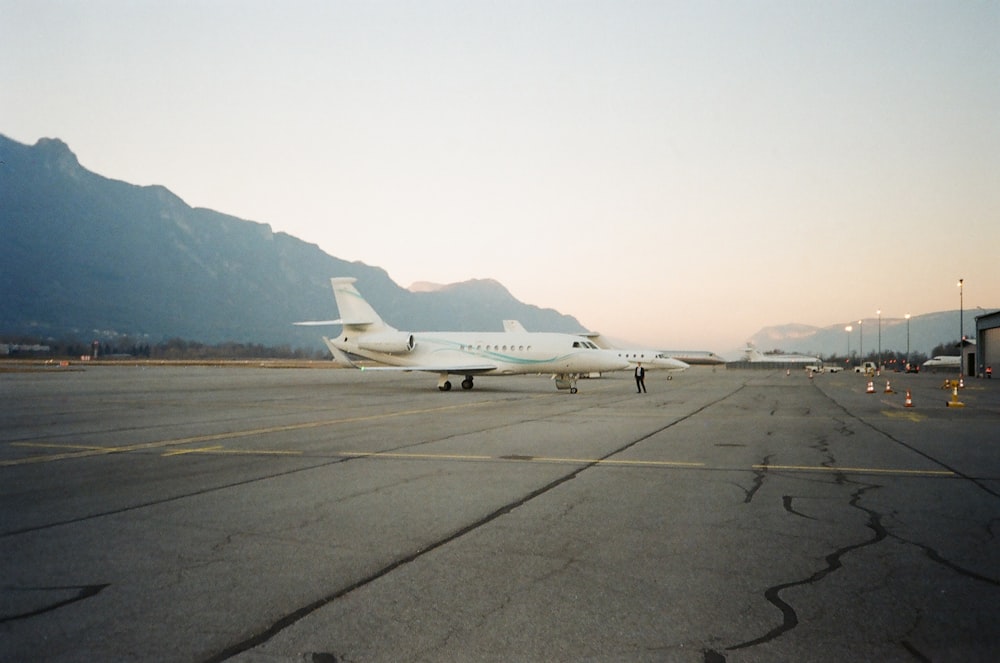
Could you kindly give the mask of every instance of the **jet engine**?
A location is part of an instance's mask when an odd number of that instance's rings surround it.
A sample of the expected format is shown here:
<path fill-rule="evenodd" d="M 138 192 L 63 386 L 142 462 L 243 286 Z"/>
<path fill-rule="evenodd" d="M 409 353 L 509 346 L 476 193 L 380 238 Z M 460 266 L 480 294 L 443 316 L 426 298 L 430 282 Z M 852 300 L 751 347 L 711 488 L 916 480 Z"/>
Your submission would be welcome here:
<path fill-rule="evenodd" d="M 375 352 L 392 354 L 407 353 L 413 350 L 415 345 L 414 335 L 404 332 L 391 332 L 385 333 L 367 334 L 357 339 L 357 345 L 359 349 Z"/>

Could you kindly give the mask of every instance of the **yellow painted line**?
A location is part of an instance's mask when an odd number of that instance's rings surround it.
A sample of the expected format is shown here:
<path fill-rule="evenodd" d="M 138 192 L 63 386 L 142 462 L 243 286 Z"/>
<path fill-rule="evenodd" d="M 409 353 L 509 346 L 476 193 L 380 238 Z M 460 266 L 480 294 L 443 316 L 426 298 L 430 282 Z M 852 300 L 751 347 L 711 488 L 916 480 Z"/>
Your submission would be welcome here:
<path fill-rule="evenodd" d="M 215 446 L 208 447 L 184 449 L 167 452 L 161 455 L 164 457 L 182 455 L 194 453 L 202 453 L 221 450 L 223 448 L 220 444 Z"/>
<path fill-rule="evenodd" d="M 665 461 L 640 461 L 576 458 L 525 456 L 493 456 L 446 454 L 418 454 L 390 452 L 343 452 L 338 455 L 350 457 L 366 457 L 400 459 L 451 460 L 502 461 L 536 462 L 548 463 L 633 466 L 644 467 L 704 467 L 705 463 Z"/>
<path fill-rule="evenodd" d="M 342 452 L 337 455 L 348 457 L 371 457 L 401 459 L 430 459 L 453 460 L 493 460 L 496 458 L 490 456 L 447 454 L 429 454 L 382 452 Z"/>
<path fill-rule="evenodd" d="M 14 466 L 127 452 L 146 450 L 254 436 L 333 426 L 338 425 L 437 412 L 477 406 L 491 402 L 484 400 L 430 408 L 406 410 L 395 412 L 285 425 L 173 439 L 126 445 L 105 447 L 77 445 L 61 445 L 45 443 L 11 443 L 11 445 L 41 448 L 61 448 L 74 450 L 62 453 L 48 454 L 0 461 L 0 467 Z"/>
<path fill-rule="evenodd" d="M 887 469 L 883 468 L 844 467 L 810 466 L 788 465 L 768 465 L 758 464 L 750 466 L 756 470 L 773 470 L 815 472 L 839 472 L 865 474 L 877 474 L 919 476 L 955 476 L 955 472 L 944 470 Z"/>
<path fill-rule="evenodd" d="M 164 457 L 194 453 L 200 453 L 212 455 L 266 455 L 297 456 L 302 455 L 303 451 L 289 450 L 263 450 L 241 449 L 226 449 L 220 446 L 168 452 L 161 455 Z"/>
<path fill-rule="evenodd" d="M 12 441 L 11 446 L 31 448 L 50 448 L 65 449 L 88 450 L 101 450 L 105 448 L 97 445 L 79 445 L 67 444 L 45 443 L 13 442 Z"/>
<path fill-rule="evenodd" d="M 697 462 L 663 461 L 652 461 L 597 459 L 558 458 L 539 457 L 531 459 L 540 462 L 567 463 L 579 463 L 603 465 L 631 466 L 640 467 L 705 467 L 705 463 Z"/>
<path fill-rule="evenodd" d="M 700 462 L 619 460 L 558 457 L 512 456 L 493 456 L 450 454 L 425 454 L 390 452 L 340 452 L 340 456 L 399 459 L 496 461 L 512 461 L 616 466 L 651 467 L 704 468 L 707 464 Z M 865 474 L 881 474 L 911 476 L 955 476 L 953 472 L 945 470 L 926 470 L 844 467 L 809 466 L 803 465 L 757 465 L 750 466 L 755 470 L 771 470 L 817 472 L 843 472 Z"/>
<path fill-rule="evenodd" d="M 927 418 L 926 416 L 912 411 L 904 411 L 886 410 L 881 412 L 885 417 L 896 419 L 905 419 L 917 423 Z"/>

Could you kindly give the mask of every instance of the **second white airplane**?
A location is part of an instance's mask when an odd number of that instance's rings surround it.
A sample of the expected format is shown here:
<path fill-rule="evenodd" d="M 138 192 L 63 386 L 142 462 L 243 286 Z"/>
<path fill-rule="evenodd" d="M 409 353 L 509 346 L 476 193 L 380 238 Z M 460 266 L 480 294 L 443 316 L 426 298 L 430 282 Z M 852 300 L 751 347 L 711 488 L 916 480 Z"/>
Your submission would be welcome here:
<path fill-rule="evenodd" d="M 443 391 L 451 390 L 450 374 L 464 375 L 461 385 L 464 389 L 472 389 L 474 375 L 551 374 L 558 388 L 577 393 L 577 380 L 581 375 L 626 369 L 630 364 L 613 352 L 599 349 L 580 336 L 562 333 L 528 332 L 402 332 L 386 323 L 356 289 L 354 277 L 335 277 L 330 280 L 341 319 L 294 323 L 298 325 L 342 325 L 341 334 L 335 338 L 322 337 L 337 362 L 356 367 L 346 353 L 372 360 L 387 366 L 363 367 L 363 370 L 425 371 L 439 374 L 438 388 Z"/>
<path fill-rule="evenodd" d="M 585 337 L 595 346 L 600 349 L 613 352 L 620 358 L 628 362 L 625 368 L 634 368 L 640 363 L 647 369 L 658 369 L 670 372 L 679 372 L 690 368 L 689 364 L 679 359 L 668 356 L 665 352 L 648 349 L 624 349 L 616 347 L 599 334 L 590 332 L 580 334 Z M 526 330 L 518 320 L 504 320 L 504 329 L 510 333 L 526 332 Z"/>

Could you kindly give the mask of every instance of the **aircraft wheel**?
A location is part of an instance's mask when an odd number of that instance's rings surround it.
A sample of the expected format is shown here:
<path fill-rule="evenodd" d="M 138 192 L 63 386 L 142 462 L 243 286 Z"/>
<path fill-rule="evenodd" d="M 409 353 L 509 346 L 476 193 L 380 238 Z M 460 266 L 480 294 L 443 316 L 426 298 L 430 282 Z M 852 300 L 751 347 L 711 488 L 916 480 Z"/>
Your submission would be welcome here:
<path fill-rule="evenodd" d="M 466 379 L 462 381 L 461 385 L 463 389 L 467 390 L 471 390 L 474 387 L 472 379 L 466 378 Z"/>
<path fill-rule="evenodd" d="M 439 386 L 439 390 L 442 391 L 450 391 L 452 387 L 451 383 L 450 381 L 446 381 L 440 385 Z"/>
<path fill-rule="evenodd" d="M 571 394 L 574 394 L 578 393 L 578 389 L 575 387 L 571 387 L 570 390 L 569 390 Z"/>

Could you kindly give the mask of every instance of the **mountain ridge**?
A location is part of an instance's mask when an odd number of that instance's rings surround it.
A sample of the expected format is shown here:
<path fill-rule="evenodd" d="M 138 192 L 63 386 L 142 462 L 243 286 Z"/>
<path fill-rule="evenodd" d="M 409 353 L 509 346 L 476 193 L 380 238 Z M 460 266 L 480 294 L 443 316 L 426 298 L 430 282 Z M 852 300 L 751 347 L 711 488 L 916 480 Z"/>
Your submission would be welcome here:
<path fill-rule="evenodd" d="M 139 186 L 107 178 L 84 169 L 64 141 L 46 137 L 27 147 L 0 134 L 0 225 L 5 241 L 0 243 L 0 286 L 6 294 L 0 301 L 0 333 L 43 337 L 118 335 L 159 340 L 176 337 L 210 343 L 231 341 L 321 348 L 318 332 L 291 326 L 293 321 L 334 316 L 336 309 L 329 280 L 333 276 L 354 276 L 365 295 L 393 326 L 414 331 L 439 328 L 442 320 L 455 330 L 501 329 L 503 318 L 517 317 L 540 330 L 577 332 L 585 329 L 574 317 L 520 302 L 496 281 L 474 281 L 450 285 L 438 292 L 412 293 L 394 283 L 384 269 L 327 255 L 318 247 L 261 224 L 204 208 L 193 208 L 162 185 Z"/>

